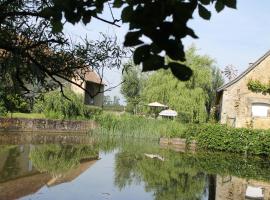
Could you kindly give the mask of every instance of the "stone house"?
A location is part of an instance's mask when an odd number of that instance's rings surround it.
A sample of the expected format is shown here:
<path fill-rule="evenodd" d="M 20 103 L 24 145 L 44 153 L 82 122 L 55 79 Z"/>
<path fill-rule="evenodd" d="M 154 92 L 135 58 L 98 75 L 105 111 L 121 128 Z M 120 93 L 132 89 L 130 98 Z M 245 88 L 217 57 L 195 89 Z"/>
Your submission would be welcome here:
<path fill-rule="evenodd" d="M 261 128 L 266 129 L 270 128 L 270 95 L 266 95 L 259 93 L 255 93 L 249 90 L 247 85 L 250 80 L 258 80 L 264 83 L 269 83 L 270 79 L 270 51 L 269 51 L 251 65 L 241 74 L 237 78 L 218 88 L 217 93 L 217 109 L 219 116 L 220 122 L 223 124 L 227 124 L 234 127 L 242 127 Z"/>
<path fill-rule="evenodd" d="M 101 106 L 99 107 L 103 106 L 104 96 L 104 89 L 105 85 L 106 85 L 102 79 L 96 72 L 91 70 L 86 70 L 88 71 L 83 72 L 82 77 L 78 76 L 76 79 L 74 78 L 71 80 L 81 86 L 83 88 L 78 87 L 77 85 L 71 84 L 71 90 L 75 92 L 77 94 L 82 96 L 86 105 Z M 85 91 L 87 89 L 88 93 Z M 81 89 L 84 88 L 85 90 Z"/>

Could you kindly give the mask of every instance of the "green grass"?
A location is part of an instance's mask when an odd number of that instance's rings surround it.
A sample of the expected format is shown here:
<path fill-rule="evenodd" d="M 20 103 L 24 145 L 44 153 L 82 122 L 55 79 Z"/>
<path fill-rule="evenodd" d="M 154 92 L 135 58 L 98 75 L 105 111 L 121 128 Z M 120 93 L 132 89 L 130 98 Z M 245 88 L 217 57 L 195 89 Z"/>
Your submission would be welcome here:
<path fill-rule="evenodd" d="M 163 136 L 169 137 L 173 137 L 177 135 L 181 135 L 184 132 L 186 125 L 182 123 L 177 121 L 157 119 L 152 119 L 141 116 L 137 116 L 128 114 L 116 115 L 114 114 L 104 113 L 101 115 L 97 116 L 95 120 L 99 123 L 100 127 L 97 131 L 99 134 L 106 135 L 126 137 L 143 138 L 150 138 L 157 139 Z"/>
<path fill-rule="evenodd" d="M 38 118 L 36 119 L 41 118 L 43 118 L 41 119 L 45 118 L 45 115 L 42 113 L 8 113 L 6 117 L 11 118 L 11 117 L 14 118 L 24 118 L 33 119 Z"/>

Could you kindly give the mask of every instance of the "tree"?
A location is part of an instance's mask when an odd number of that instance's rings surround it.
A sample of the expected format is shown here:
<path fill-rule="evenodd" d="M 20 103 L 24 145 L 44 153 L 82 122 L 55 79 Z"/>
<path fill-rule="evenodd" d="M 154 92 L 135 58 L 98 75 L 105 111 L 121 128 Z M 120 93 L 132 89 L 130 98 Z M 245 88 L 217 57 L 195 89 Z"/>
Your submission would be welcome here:
<path fill-rule="evenodd" d="M 143 90 L 141 97 L 143 101 L 147 103 L 154 101 L 158 101 L 169 106 L 177 111 L 181 120 L 187 122 L 204 122 L 207 120 L 210 113 L 210 109 L 213 104 L 215 91 L 216 87 L 220 84 L 219 80 L 214 80 L 219 78 L 220 73 L 216 72 L 216 68 L 214 65 L 214 60 L 207 56 L 203 56 L 196 54 L 196 47 L 192 47 L 186 51 L 187 60 L 186 64 L 190 66 L 193 71 L 193 74 L 189 81 L 182 82 L 173 77 L 168 71 L 162 70 L 157 72 L 150 76 L 147 81 L 146 86 Z M 213 75 L 218 76 L 213 78 Z"/>
<path fill-rule="evenodd" d="M 198 10 L 200 16 L 204 19 L 209 20 L 211 16 L 211 12 L 206 7 L 214 5 L 217 12 L 222 11 L 225 7 L 236 8 L 236 0 L 156 0 L 152 1 L 144 0 L 125 1 L 121 0 L 68 0 L 64 1 L 58 0 L 2 0 L 0 3 L 0 25 L 1 29 L 0 36 L 1 62 L 1 74 L 6 74 L 3 77 L 9 76 L 13 80 L 14 84 L 18 84 L 28 91 L 28 84 L 32 85 L 37 82 L 41 84 L 43 88 L 49 89 L 51 81 L 61 86 L 59 78 L 69 81 L 71 77 L 76 77 L 76 69 L 83 66 L 85 59 L 87 59 L 86 66 L 91 67 L 91 62 L 94 58 L 89 56 L 90 49 L 95 47 L 99 50 L 100 46 L 89 43 L 76 47 L 81 51 L 77 52 L 63 33 L 63 24 L 67 22 L 74 24 L 81 21 L 85 24 L 90 23 L 92 18 L 117 26 L 120 21 L 129 24 L 129 32 L 126 34 L 124 44 L 127 47 L 135 47 L 133 58 L 135 64 L 142 64 L 142 71 L 148 71 L 162 69 L 171 69 L 172 73 L 180 80 L 187 80 L 192 76 L 192 71 L 186 64 L 173 61 L 166 64 L 164 58 L 165 54 L 173 60 L 185 61 L 185 55 L 182 40 L 185 36 L 197 37 L 193 30 L 187 26 L 188 21 L 192 18 L 193 13 Z M 110 48 L 105 48 L 106 52 L 110 52 L 107 58 L 119 58 L 119 51 L 115 48 L 109 45 Z M 105 6 L 108 6 L 112 14 L 112 21 L 102 18 L 102 14 Z M 121 19 L 114 19 L 112 8 L 117 9 L 121 9 Z M 119 59 L 113 62 L 117 66 L 119 66 Z M 94 61 L 105 58 L 97 56 Z M 151 39 L 147 41 L 140 39 L 144 37 Z M 106 44 L 100 47 L 108 47 Z"/>
<path fill-rule="evenodd" d="M 140 101 L 140 96 L 146 77 L 143 75 L 142 74 L 140 68 L 133 63 L 133 62 L 130 61 L 123 65 L 125 70 L 122 76 L 122 79 L 123 83 L 121 86 L 121 92 L 126 99 L 127 101 L 127 105 L 128 111 L 133 111 L 131 112 L 136 113 L 137 111 L 137 107 Z"/>

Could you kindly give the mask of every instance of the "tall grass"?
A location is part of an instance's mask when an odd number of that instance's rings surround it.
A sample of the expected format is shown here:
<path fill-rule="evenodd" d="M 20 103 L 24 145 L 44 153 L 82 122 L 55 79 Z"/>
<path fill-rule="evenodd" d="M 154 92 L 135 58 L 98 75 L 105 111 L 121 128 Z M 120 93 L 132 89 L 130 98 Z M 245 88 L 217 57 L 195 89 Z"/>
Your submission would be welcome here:
<path fill-rule="evenodd" d="M 121 115 L 117 115 L 106 113 L 96 116 L 95 120 L 99 123 L 100 127 L 98 131 L 99 135 L 100 134 L 115 136 L 127 137 L 142 138 L 150 138 L 157 139 L 162 136 L 171 137 L 176 135 L 180 135 L 185 129 L 185 125 L 177 121 L 158 119 L 152 119 L 141 116 L 137 116 L 126 114 Z"/>

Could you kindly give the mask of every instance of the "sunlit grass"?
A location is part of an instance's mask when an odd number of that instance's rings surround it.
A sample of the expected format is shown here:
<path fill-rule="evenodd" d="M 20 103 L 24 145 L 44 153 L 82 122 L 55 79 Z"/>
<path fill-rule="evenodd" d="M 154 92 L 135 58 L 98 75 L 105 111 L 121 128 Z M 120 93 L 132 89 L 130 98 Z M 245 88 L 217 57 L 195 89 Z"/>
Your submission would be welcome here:
<path fill-rule="evenodd" d="M 11 118 L 24 118 L 33 119 L 37 118 L 38 119 L 43 118 L 41 119 L 45 118 L 45 115 L 42 113 L 8 113 L 6 116 L 6 117 Z"/>
<path fill-rule="evenodd" d="M 145 138 L 155 138 L 157 139 L 162 136 L 172 137 L 177 135 L 181 135 L 181 133 L 185 131 L 186 125 L 178 121 L 167 120 L 159 119 L 152 119 L 141 116 L 137 116 L 126 114 L 121 115 L 117 115 L 105 113 L 101 114 L 103 115 L 97 116 L 96 120 L 100 126 L 100 130 L 97 130 L 99 134 L 118 136 L 124 137 Z"/>

